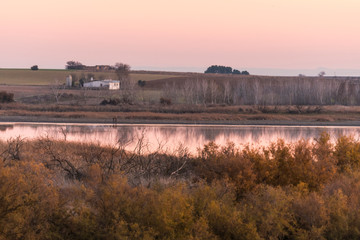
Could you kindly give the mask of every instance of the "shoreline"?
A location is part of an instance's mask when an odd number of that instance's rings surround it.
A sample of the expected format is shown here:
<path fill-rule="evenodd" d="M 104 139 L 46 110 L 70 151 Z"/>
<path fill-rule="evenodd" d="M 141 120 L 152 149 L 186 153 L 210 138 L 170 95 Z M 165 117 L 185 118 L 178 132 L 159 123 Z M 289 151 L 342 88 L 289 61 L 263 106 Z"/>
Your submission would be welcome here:
<path fill-rule="evenodd" d="M 75 124 L 104 124 L 119 125 L 123 124 L 132 125 L 130 124 L 139 125 L 145 125 L 149 124 L 154 125 L 210 125 L 216 126 L 217 125 L 240 126 L 285 126 L 324 127 L 329 127 L 333 126 L 342 127 L 355 127 L 360 126 L 360 121 L 328 121 L 324 122 L 320 121 L 302 121 L 280 120 L 240 120 L 236 121 L 232 120 L 196 120 L 198 121 L 190 120 L 173 120 L 165 119 L 161 120 L 147 119 L 119 119 L 115 124 L 112 119 L 104 118 L 65 118 L 43 117 L 21 116 L 0 116 L 0 124 L 7 123 L 34 123 Z"/>

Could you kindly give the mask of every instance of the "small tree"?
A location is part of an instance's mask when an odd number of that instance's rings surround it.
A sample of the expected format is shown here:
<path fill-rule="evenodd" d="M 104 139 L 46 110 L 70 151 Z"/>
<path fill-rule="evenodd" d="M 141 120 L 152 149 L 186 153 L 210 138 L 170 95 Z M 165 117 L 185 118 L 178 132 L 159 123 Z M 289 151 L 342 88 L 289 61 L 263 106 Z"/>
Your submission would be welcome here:
<path fill-rule="evenodd" d="M 232 74 L 241 74 L 241 72 L 239 70 L 235 69 L 234 68 Z"/>
<path fill-rule="evenodd" d="M 326 73 L 324 72 L 326 71 L 322 71 L 317 75 L 320 77 L 324 77 Z"/>
<path fill-rule="evenodd" d="M 34 71 L 39 70 L 38 65 L 34 65 L 31 67 L 32 68 L 30 69 Z"/>
<path fill-rule="evenodd" d="M 119 80 L 124 80 L 128 79 L 131 67 L 127 64 L 120 63 L 116 63 L 115 66 L 115 72 Z"/>
<path fill-rule="evenodd" d="M 80 70 L 84 69 L 85 65 L 84 65 L 81 63 L 77 61 L 68 61 L 66 67 L 66 69 L 73 70 Z"/>
<path fill-rule="evenodd" d="M 55 79 L 53 84 L 49 86 L 51 87 L 50 88 L 56 101 L 56 103 L 59 103 L 60 99 L 64 93 L 65 85 L 61 83 L 60 83 L 58 79 Z"/>
<path fill-rule="evenodd" d="M 146 81 L 140 80 L 138 80 L 138 86 L 143 87 L 146 85 Z"/>

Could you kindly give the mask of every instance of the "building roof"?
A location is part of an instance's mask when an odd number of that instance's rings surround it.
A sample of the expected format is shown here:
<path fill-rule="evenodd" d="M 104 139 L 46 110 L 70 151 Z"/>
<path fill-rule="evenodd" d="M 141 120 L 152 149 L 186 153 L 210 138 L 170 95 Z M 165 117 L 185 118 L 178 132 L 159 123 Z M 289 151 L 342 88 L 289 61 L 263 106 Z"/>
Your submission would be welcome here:
<path fill-rule="evenodd" d="M 106 79 L 104 80 L 99 80 L 103 82 L 115 83 L 119 83 L 121 81 L 119 80 Z"/>
<path fill-rule="evenodd" d="M 95 80 L 88 82 L 85 83 L 93 83 L 97 82 L 108 83 L 119 83 L 120 81 L 121 80 L 116 80 L 107 79 L 103 80 Z"/>

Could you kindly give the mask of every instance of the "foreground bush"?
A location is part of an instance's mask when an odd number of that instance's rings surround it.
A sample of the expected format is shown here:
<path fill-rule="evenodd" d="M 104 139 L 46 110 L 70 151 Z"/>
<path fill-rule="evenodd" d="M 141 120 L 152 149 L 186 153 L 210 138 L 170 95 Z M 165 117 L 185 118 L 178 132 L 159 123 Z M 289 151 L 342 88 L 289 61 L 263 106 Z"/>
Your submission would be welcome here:
<path fill-rule="evenodd" d="M 303 140 L 293 144 L 288 144 L 281 140 L 261 150 L 248 147 L 240 151 L 233 143 L 223 147 L 210 143 L 201 150 L 198 156 L 192 157 L 185 153 L 168 154 L 157 152 L 147 155 L 137 151 L 125 151 L 122 146 L 111 147 L 56 141 L 46 138 L 30 141 L 19 138 L 0 143 L 0 239 L 356 239 L 360 238 L 360 198 L 359 143 L 351 137 L 340 137 L 335 144 L 331 144 L 329 135 L 323 133 L 313 143 Z"/>

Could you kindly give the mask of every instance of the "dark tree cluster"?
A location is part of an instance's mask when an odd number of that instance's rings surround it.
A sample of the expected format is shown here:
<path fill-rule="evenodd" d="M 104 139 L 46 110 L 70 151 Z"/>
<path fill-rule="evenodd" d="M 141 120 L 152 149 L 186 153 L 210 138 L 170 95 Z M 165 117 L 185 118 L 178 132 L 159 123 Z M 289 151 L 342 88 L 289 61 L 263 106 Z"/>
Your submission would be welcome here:
<path fill-rule="evenodd" d="M 249 72 L 247 71 L 240 71 L 236 69 L 232 69 L 232 67 L 217 65 L 213 65 L 209 67 L 208 68 L 205 72 L 206 73 L 211 73 L 228 74 L 234 74 L 245 75 L 249 75 Z"/>
<path fill-rule="evenodd" d="M 66 69 L 73 70 L 81 70 L 85 68 L 85 67 L 86 66 L 81 63 L 77 61 L 68 61 L 66 65 Z"/>
<path fill-rule="evenodd" d="M 109 100 L 104 99 L 100 104 L 101 105 L 117 105 L 121 103 L 121 100 L 117 98 L 112 99 L 111 97 Z"/>
<path fill-rule="evenodd" d="M 39 70 L 38 65 L 34 65 L 31 67 L 32 68 L 30 69 L 34 71 Z"/>
<path fill-rule="evenodd" d="M 172 103 L 171 99 L 170 98 L 166 98 L 162 97 L 160 99 L 160 104 L 165 105 L 171 105 Z"/>
<path fill-rule="evenodd" d="M 143 87 L 146 85 L 146 81 L 140 80 L 138 80 L 138 86 Z"/>

